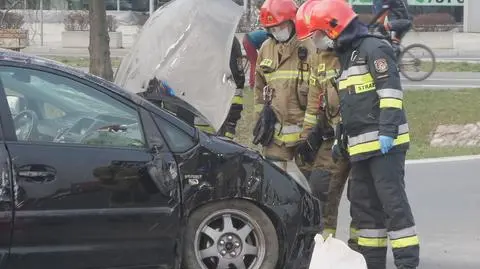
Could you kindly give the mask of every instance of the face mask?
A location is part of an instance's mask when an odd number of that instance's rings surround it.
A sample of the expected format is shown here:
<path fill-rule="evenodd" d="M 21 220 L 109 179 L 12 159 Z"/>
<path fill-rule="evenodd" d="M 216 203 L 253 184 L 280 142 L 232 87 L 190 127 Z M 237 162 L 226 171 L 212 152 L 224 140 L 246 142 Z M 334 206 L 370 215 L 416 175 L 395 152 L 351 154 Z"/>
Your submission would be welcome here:
<path fill-rule="evenodd" d="M 322 50 L 326 50 L 334 47 L 334 43 L 333 40 L 332 40 L 325 35 L 321 34 L 315 34 L 313 37 L 313 41 L 317 49 Z"/>
<path fill-rule="evenodd" d="M 272 28 L 271 32 L 275 39 L 280 42 L 284 42 L 288 40 L 290 37 L 291 33 L 289 27 L 284 27 L 282 28 L 278 27 L 274 27 L 276 28 Z"/>

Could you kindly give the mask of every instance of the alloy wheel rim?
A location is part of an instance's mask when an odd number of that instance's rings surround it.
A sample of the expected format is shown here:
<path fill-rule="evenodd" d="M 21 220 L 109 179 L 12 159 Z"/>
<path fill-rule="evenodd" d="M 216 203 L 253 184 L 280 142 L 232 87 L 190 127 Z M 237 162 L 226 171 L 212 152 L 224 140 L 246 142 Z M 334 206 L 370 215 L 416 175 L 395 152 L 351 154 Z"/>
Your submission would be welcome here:
<path fill-rule="evenodd" d="M 194 248 L 197 261 L 203 269 L 259 269 L 265 257 L 266 245 L 264 233 L 258 223 L 247 214 L 241 211 L 233 209 L 228 209 L 215 212 L 208 216 L 199 226 L 195 234 Z"/>

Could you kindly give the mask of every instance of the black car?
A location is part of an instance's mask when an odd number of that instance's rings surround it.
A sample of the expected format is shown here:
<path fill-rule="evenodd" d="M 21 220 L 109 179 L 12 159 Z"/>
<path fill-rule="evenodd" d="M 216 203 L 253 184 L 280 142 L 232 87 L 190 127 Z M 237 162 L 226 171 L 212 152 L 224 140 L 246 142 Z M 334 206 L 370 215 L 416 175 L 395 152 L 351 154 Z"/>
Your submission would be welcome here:
<path fill-rule="evenodd" d="M 110 82 L 55 62 L 18 53 L 0 50 L 0 134 L 3 145 L 0 150 L 1 171 L 0 202 L 2 214 L 0 239 L 1 261 L 0 268 L 22 269 L 150 268 L 258 268 L 307 268 L 313 248 L 313 237 L 321 230 L 319 202 L 308 191 L 307 183 L 294 178 L 257 153 L 233 142 L 206 135 L 146 100 L 127 92 Z"/>

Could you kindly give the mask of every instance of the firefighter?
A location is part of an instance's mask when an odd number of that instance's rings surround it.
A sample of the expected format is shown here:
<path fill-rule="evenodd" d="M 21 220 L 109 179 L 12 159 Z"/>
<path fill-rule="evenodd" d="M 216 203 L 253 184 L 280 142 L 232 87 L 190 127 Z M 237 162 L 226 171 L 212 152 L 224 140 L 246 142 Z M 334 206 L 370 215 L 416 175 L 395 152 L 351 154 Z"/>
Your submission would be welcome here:
<path fill-rule="evenodd" d="M 351 161 L 351 175 L 349 186 L 352 219 L 358 228 L 358 248 L 366 259 L 369 269 L 386 269 L 387 238 L 390 239 L 396 267 L 400 269 L 418 268 L 419 262 L 419 239 L 416 233 L 414 218 L 405 192 L 404 175 L 405 157 L 410 141 L 407 121 L 403 106 L 403 93 L 393 50 L 390 44 L 380 37 L 369 35 L 367 27 L 358 20 L 358 16 L 344 0 L 317 0 L 304 16 L 308 23 L 315 45 L 332 39 L 341 65 L 338 87 L 341 104 L 341 119 L 336 136 L 341 141 L 336 141 L 332 149 L 333 158 L 341 153 Z"/>
<path fill-rule="evenodd" d="M 267 158 L 281 162 L 293 161 L 295 153 L 295 149 L 301 141 L 301 135 L 307 103 L 309 72 L 310 67 L 308 63 L 310 54 L 315 52 L 312 40 L 298 41 L 296 35 L 294 21 L 298 7 L 293 0 L 266 0 L 260 10 L 260 23 L 268 32 L 270 36 L 260 49 L 257 61 L 254 95 L 255 95 L 255 110 L 259 119 L 254 132 L 254 144 L 261 137 L 268 137 L 259 141 L 263 146 L 263 154 Z M 268 112 L 263 112 L 267 107 L 274 111 L 271 116 L 275 119 L 262 120 Z M 300 170 L 308 178 L 310 172 L 299 166 Z M 264 124 L 269 126 L 259 126 Z"/>
<path fill-rule="evenodd" d="M 241 114 L 243 110 L 243 90 L 245 82 L 245 74 L 241 69 L 239 64 L 239 60 L 242 56 L 242 50 L 241 45 L 237 37 L 234 37 L 230 58 L 230 68 L 236 87 L 235 95 L 232 102 L 229 112 L 225 121 L 220 129 L 216 134 L 222 136 L 232 139 L 234 138 L 236 131 L 237 122 L 241 119 Z M 196 127 L 203 131 L 211 134 L 215 134 L 215 129 L 205 122 L 199 118 L 195 116 L 194 122 Z"/>
<path fill-rule="evenodd" d="M 251 89 L 253 89 L 255 84 L 255 66 L 258 55 L 258 51 L 262 45 L 268 38 L 268 34 L 265 30 L 259 29 L 245 34 L 243 40 L 243 46 L 245 50 L 248 61 L 250 65 L 249 76 L 249 84 Z"/>
<path fill-rule="evenodd" d="M 334 128 L 340 119 L 339 112 L 340 108 L 338 94 L 334 80 L 337 75 L 339 67 L 338 60 L 333 49 L 333 41 L 317 45 L 317 52 L 311 62 L 310 85 L 307 106 L 303 128 L 302 138 L 307 138 L 298 148 L 298 154 L 297 158 L 308 163 L 313 163 L 312 171 L 309 181 L 313 192 L 322 203 L 322 225 L 324 227 L 323 236 L 325 240 L 331 233 L 335 238 L 337 223 L 338 209 L 341 198 L 350 171 L 348 160 L 344 159 L 334 162 L 331 151 L 334 141 Z M 303 40 L 311 37 L 311 32 L 309 32 L 303 16 L 307 9 L 311 7 L 314 0 L 310 0 L 307 4 L 302 5 L 297 12 L 296 23 L 297 39 Z M 352 235 L 349 242 L 355 239 L 354 233 L 355 229 L 351 227 Z"/>

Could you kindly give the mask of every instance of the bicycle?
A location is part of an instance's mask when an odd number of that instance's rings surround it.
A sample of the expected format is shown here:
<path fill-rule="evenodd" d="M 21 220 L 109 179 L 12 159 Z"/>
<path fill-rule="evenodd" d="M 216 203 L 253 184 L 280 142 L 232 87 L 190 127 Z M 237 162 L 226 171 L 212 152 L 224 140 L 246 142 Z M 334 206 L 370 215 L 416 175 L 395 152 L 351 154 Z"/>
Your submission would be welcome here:
<path fill-rule="evenodd" d="M 431 76 L 434 71 L 436 67 L 436 58 L 432 50 L 427 46 L 423 44 L 418 43 L 414 43 L 407 46 L 406 47 L 399 43 L 399 50 L 396 55 L 400 72 L 402 75 L 411 81 L 422 81 L 426 79 Z M 368 26 L 370 34 L 376 34 L 375 30 L 378 28 L 378 24 L 373 20 Z M 389 32 L 387 31 L 382 32 L 378 33 L 386 38 L 389 43 L 392 44 L 392 40 Z M 415 72 L 423 72 L 423 74 L 418 77 L 412 76 L 414 72 L 410 72 L 405 68 L 412 66 L 415 70 Z M 422 62 L 427 62 L 427 68 L 421 68 Z M 424 52 L 417 53 L 413 53 L 414 49 L 419 49 Z M 425 61 L 421 59 L 427 59 Z"/>

